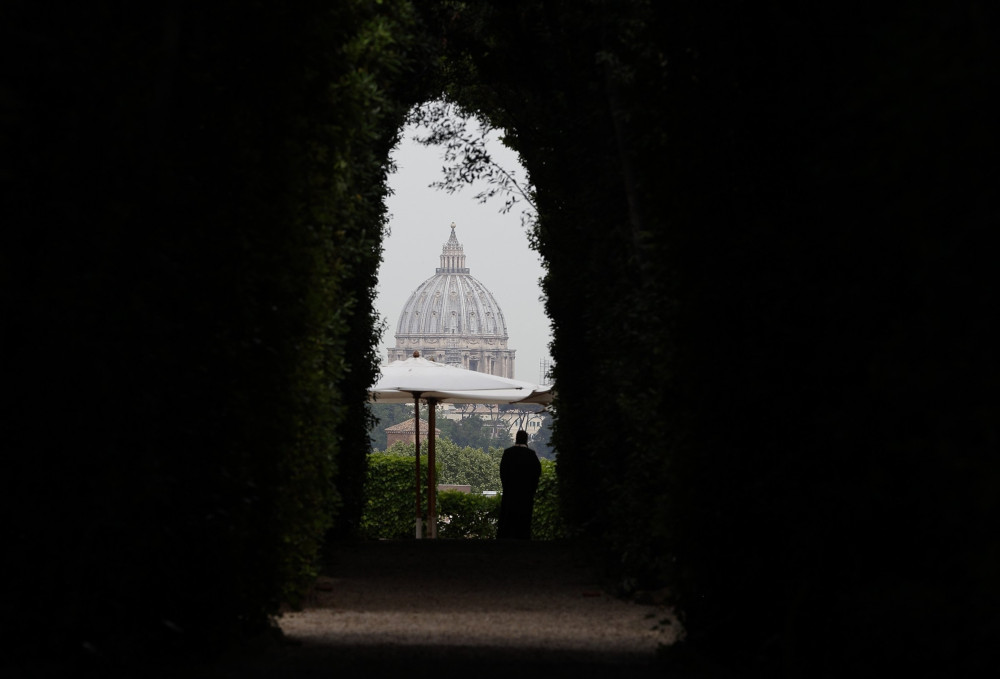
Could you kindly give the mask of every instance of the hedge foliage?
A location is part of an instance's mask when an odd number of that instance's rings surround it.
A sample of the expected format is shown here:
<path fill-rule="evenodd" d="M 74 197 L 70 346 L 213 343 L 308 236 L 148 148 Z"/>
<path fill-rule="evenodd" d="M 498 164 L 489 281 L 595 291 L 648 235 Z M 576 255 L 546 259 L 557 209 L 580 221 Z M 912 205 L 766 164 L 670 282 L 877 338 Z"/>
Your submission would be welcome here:
<path fill-rule="evenodd" d="M 5 439 L 12 490 L 2 498 L 14 530 L 5 548 L 18 585 L 7 604 L 24 617 L 11 647 L 58 661 L 81 655 L 115 664 L 160 651 L 172 657 L 216 649 L 232 639 L 266 629 L 281 600 L 296 598 L 315 571 L 316 554 L 325 537 L 356 532 L 368 445 L 365 394 L 375 374 L 379 326 L 371 306 L 385 220 L 387 156 L 413 98 L 427 47 L 408 2 L 241 2 L 43 3 L 12 0 L 0 8 L 0 209 L 5 352 L 17 359 L 5 387 L 18 400 L 4 420 L 18 425 Z"/>
<path fill-rule="evenodd" d="M 11 0 L 0 5 L 0 261 L 10 408 L 6 411 L 9 478 L 11 608 L 24 614 L 11 647 L 52 659 L 93 647 L 104 658 L 124 659 L 148 649 L 207 648 L 265 626 L 280 600 L 302 590 L 321 539 L 360 531 L 369 419 L 364 404 L 380 330 L 370 308 L 384 220 L 386 160 L 407 109 L 443 95 L 503 128 L 531 176 L 539 216 L 530 237 L 545 263 L 544 294 L 554 336 L 559 497 L 571 534 L 597 538 L 634 586 L 670 585 L 685 620 L 688 652 L 735 674 L 766 676 L 927 673 L 976 677 L 995 667 L 998 554 L 988 539 L 998 519 L 996 308 L 997 273 L 989 237 L 995 224 L 996 82 L 1000 67 L 989 3 L 912 3 L 898 10 L 831 2 L 483 1 L 437 0 L 84 3 Z"/>
<path fill-rule="evenodd" d="M 559 484 L 557 472 L 557 462 L 543 458 L 540 459 L 542 470 L 538 488 L 536 492 L 534 508 L 532 519 L 532 539 L 541 540 L 549 540 L 564 539 L 568 537 L 568 533 L 565 521 L 562 514 L 562 506 L 559 499 Z"/>
<path fill-rule="evenodd" d="M 416 511 L 414 483 L 416 477 L 412 444 L 398 444 L 386 452 L 369 454 L 368 474 L 365 489 L 366 502 L 362 522 L 362 536 L 367 539 L 404 539 L 414 537 Z M 499 509 L 500 495 L 489 496 L 474 492 L 444 491 L 437 493 L 437 536 L 442 539 L 495 539 Z M 542 459 L 542 474 L 535 500 L 531 538 L 540 540 L 561 539 L 567 535 L 561 518 L 555 462 Z M 421 455 L 422 491 L 422 519 L 427 520 L 426 473 L 427 457 Z M 469 484 L 463 477 L 455 477 L 454 481 L 440 481 L 444 483 Z M 440 478 L 443 465 L 439 462 L 437 472 Z M 439 439 L 436 444 L 450 443 Z"/>
<path fill-rule="evenodd" d="M 499 515 L 500 495 L 486 496 L 486 495 L 456 491 L 445 491 L 438 494 L 438 537 L 442 539 L 496 539 L 497 523 Z"/>
<path fill-rule="evenodd" d="M 981 172 L 997 153 L 996 106 L 988 96 L 1000 73 L 1000 50 L 987 37 L 997 22 L 987 3 L 919 3 L 885 12 L 849 3 L 592 1 L 564 3 L 522 1 L 430 5 L 448 44 L 448 98 L 503 129 L 531 177 L 538 214 L 532 237 L 545 263 L 544 297 L 552 324 L 560 493 L 573 534 L 598 537 L 627 587 L 671 585 L 688 631 L 682 651 L 742 676 L 838 676 L 854 672 L 978 674 L 996 660 L 982 650 L 997 621 L 996 552 L 984 544 L 985 526 L 998 522 L 996 441 L 998 328 L 985 320 L 996 305 L 997 269 L 988 259 L 995 172 Z"/>
<path fill-rule="evenodd" d="M 361 523 L 361 537 L 369 539 L 396 539 L 413 538 L 415 534 L 416 504 L 415 491 L 416 470 L 412 444 L 409 454 L 389 453 L 373 453 L 369 455 L 364 493 L 365 505 Z M 420 462 L 421 484 L 421 519 L 426 522 L 428 501 L 426 494 L 427 474 L 427 456 L 421 455 Z"/>

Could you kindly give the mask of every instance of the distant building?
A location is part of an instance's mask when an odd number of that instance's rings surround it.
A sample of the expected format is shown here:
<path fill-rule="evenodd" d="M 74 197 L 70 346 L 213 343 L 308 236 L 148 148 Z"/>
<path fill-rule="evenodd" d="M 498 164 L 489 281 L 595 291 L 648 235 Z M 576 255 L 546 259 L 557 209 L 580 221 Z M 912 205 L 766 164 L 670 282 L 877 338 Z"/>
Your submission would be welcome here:
<path fill-rule="evenodd" d="M 508 409 L 501 411 L 497 405 L 479 404 L 440 404 L 437 417 L 457 421 L 470 416 L 479 416 L 487 425 L 507 430 L 512 439 L 518 430 L 524 430 L 531 436 L 536 435 L 542 428 L 544 421 L 545 409 L 540 406 L 527 404 L 517 409 Z"/>
<path fill-rule="evenodd" d="M 508 348 L 508 333 L 503 313 L 492 293 L 472 275 L 466 266 L 463 246 L 459 242 L 452 222 L 450 237 L 443 247 L 436 273 L 417 287 L 406 303 L 399 317 L 395 335 L 396 346 L 388 350 L 388 361 L 405 360 L 418 350 L 421 356 L 443 363 L 508 378 L 514 378 L 515 350 Z"/>
<path fill-rule="evenodd" d="M 386 445 L 387 449 L 392 447 L 395 443 L 401 441 L 409 443 L 415 443 L 415 428 L 413 418 L 385 428 L 387 444 Z M 420 438 L 421 442 L 427 441 L 428 431 L 428 423 L 424 420 L 420 420 Z M 435 427 L 435 436 L 440 436 L 440 430 Z"/>

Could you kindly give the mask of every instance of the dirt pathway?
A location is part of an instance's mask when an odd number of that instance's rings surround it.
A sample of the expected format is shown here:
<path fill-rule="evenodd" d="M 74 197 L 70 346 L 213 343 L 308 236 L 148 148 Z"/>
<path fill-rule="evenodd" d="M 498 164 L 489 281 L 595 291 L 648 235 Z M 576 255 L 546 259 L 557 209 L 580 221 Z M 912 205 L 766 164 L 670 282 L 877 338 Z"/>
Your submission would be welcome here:
<path fill-rule="evenodd" d="M 368 542 L 341 546 L 302 610 L 284 614 L 279 621 L 288 643 L 279 648 L 265 648 L 215 666 L 204 677 L 380 677 L 398 673 L 408 679 L 461 673 L 474 677 L 605 677 L 624 673 L 631 677 L 662 676 L 654 662 L 658 646 L 672 642 L 676 624 L 664 624 L 671 612 L 663 604 L 626 602 L 605 592 L 587 561 L 566 544 L 545 542 L 513 543 L 489 541 L 411 541 Z"/>

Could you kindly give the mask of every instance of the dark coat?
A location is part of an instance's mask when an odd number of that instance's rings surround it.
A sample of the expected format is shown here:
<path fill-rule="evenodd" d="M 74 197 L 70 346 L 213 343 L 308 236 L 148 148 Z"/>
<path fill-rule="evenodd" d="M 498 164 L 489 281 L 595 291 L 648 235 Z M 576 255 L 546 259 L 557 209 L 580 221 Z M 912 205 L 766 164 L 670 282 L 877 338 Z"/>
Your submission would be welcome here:
<path fill-rule="evenodd" d="M 505 449 L 500 464 L 500 473 L 502 488 L 500 512 L 497 536 L 500 539 L 530 539 L 534 496 L 538 485 L 541 472 L 541 465 L 535 451 L 523 445 L 516 445 Z"/>

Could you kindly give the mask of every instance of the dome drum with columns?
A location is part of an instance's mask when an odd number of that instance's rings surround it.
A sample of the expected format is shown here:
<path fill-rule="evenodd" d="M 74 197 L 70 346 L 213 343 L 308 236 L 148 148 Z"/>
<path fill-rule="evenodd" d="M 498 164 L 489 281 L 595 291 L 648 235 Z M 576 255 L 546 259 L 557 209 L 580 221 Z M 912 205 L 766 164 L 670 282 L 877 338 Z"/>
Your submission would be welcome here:
<path fill-rule="evenodd" d="M 425 281 L 411 294 L 399 318 L 395 335 L 396 346 L 388 351 L 388 360 L 405 360 L 416 350 L 426 358 L 452 365 L 509 378 L 514 378 L 514 350 L 507 348 L 508 334 L 503 314 L 494 296 L 482 283 L 472 276 L 466 266 L 463 246 L 458 242 L 453 222 L 450 237 L 443 247 L 436 274 Z"/>

